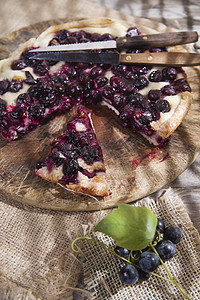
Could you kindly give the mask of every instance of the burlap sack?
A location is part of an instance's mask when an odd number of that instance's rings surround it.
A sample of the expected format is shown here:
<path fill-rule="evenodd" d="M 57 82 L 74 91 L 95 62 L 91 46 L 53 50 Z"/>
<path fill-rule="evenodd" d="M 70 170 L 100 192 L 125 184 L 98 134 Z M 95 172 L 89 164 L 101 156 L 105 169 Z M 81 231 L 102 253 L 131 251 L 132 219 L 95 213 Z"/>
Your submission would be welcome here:
<path fill-rule="evenodd" d="M 184 299 L 175 286 L 153 276 L 146 282 L 129 287 L 122 285 L 119 279 L 118 272 L 121 262 L 98 245 L 85 242 L 79 244 L 82 250 L 81 255 L 75 255 L 71 249 L 71 243 L 75 237 L 86 235 L 93 236 L 93 226 L 112 210 L 94 212 L 68 213 L 43 210 L 16 203 L 8 199 L 4 199 L 0 204 L 1 217 L 0 252 L 0 299 L 10 300 L 14 299 L 48 299 L 52 300 L 69 299 L 87 299 L 118 299 L 122 300 L 129 299 Z M 158 216 L 164 219 L 167 224 L 175 224 L 181 227 L 184 235 L 183 239 L 177 246 L 177 254 L 171 261 L 167 262 L 168 269 L 192 299 L 200 299 L 200 242 L 198 234 L 193 226 L 181 200 L 172 190 L 168 190 L 162 197 L 156 200 L 151 197 L 146 198 L 132 205 L 144 205 L 151 209 Z M 109 245 L 114 245 L 114 241 L 103 234 L 98 233 L 94 236 Z M 162 266 L 158 271 L 161 276 L 167 276 Z M 78 283 L 82 278 L 84 283 Z"/>

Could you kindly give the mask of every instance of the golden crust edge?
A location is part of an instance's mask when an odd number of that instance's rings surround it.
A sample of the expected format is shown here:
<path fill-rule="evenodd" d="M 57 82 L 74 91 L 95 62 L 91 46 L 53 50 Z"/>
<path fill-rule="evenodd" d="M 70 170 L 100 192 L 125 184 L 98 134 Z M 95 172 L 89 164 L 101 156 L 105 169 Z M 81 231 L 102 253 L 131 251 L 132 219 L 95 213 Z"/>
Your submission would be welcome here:
<path fill-rule="evenodd" d="M 190 108 L 192 102 L 192 98 L 193 98 L 191 93 L 186 91 L 187 92 L 183 92 L 180 96 L 181 97 L 180 102 L 173 115 L 163 123 L 162 124 L 160 120 L 152 122 L 151 123 L 151 128 L 156 131 L 156 133 L 164 139 L 168 138 L 176 129 L 182 122 L 187 114 Z"/>

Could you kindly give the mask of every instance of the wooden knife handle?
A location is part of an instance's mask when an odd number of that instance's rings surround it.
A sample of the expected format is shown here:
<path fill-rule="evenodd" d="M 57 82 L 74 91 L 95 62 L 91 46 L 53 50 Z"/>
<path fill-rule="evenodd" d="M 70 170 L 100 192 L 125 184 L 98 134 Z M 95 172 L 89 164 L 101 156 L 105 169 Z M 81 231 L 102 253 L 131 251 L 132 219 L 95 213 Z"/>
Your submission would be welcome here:
<path fill-rule="evenodd" d="M 117 49 L 138 48 L 164 47 L 167 46 L 178 45 L 196 42 L 198 39 L 198 33 L 195 31 L 187 31 L 185 32 L 171 32 L 159 34 L 144 35 L 131 37 L 130 36 L 122 37 L 118 38 L 116 42 L 117 42 Z"/>
<path fill-rule="evenodd" d="M 200 54 L 183 52 L 184 53 L 178 52 L 161 52 L 155 53 L 143 52 L 145 53 L 129 54 L 121 54 L 120 57 L 120 63 L 124 63 L 128 64 L 129 63 L 140 64 L 161 65 L 182 66 L 195 66 L 200 65 Z"/>

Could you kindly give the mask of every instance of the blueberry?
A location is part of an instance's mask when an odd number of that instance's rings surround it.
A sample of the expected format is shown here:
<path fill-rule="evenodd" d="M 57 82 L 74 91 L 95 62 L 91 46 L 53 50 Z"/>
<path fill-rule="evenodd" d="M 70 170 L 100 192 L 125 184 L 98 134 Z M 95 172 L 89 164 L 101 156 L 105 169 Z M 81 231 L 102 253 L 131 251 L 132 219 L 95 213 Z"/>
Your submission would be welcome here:
<path fill-rule="evenodd" d="M 169 240 L 175 244 L 179 243 L 181 240 L 183 236 L 181 229 L 177 226 L 173 225 L 171 225 L 167 227 L 164 232 L 164 239 Z"/>
<path fill-rule="evenodd" d="M 130 253 L 130 250 L 127 249 L 119 246 L 117 245 L 114 249 L 114 250 L 116 253 L 117 254 L 121 257 L 125 258 L 129 258 L 128 257 Z"/>
<path fill-rule="evenodd" d="M 165 229 L 165 223 L 164 222 L 161 218 L 157 218 L 157 225 L 156 229 L 159 233 L 163 233 Z"/>
<path fill-rule="evenodd" d="M 119 273 L 120 279 L 122 282 L 123 283 L 129 285 L 134 284 L 138 282 L 139 278 L 138 270 L 132 265 L 126 265 L 122 267 Z"/>
<path fill-rule="evenodd" d="M 167 261 L 165 260 L 170 260 L 176 253 L 176 248 L 174 244 L 169 240 L 164 240 L 160 241 L 156 246 L 156 249 L 158 253 L 162 260 Z"/>
<path fill-rule="evenodd" d="M 157 269 L 157 268 L 160 262 L 159 259 L 159 257 L 153 252 L 146 251 L 142 253 L 139 259 L 139 267 L 140 267 L 142 271 L 147 272 L 152 272 Z"/>

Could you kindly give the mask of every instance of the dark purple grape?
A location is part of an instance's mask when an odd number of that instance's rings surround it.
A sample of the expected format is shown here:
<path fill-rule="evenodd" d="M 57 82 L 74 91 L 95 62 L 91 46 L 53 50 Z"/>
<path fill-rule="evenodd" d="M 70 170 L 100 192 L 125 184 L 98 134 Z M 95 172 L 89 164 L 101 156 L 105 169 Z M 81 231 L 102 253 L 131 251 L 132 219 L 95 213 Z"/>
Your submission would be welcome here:
<path fill-rule="evenodd" d="M 160 82 L 162 79 L 162 72 L 159 70 L 155 70 L 157 71 L 152 71 L 149 76 L 149 81 L 154 82 Z"/>
<path fill-rule="evenodd" d="M 9 80 L 5 79 L 5 80 L 0 81 L 0 95 L 2 95 L 8 91 L 10 84 Z"/>
<path fill-rule="evenodd" d="M 183 92 L 187 91 L 191 92 L 191 89 L 186 79 L 184 78 L 180 78 L 182 79 L 179 79 L 175 81 L 174 80 L 173 87 L 175 88 L 176 92 Z"/>
<path fill-rule="evenodd" d="M 119 246 L 117 245 L 114 249 L 115 253 L 119 255 L 119 256 L 124 258 L 128 258 L 129 254 L 130 254 L 130 250 L 127 249 Z"/>
<path fill-rule="evenodd" d="M 173 225 L 171 225 L 165 228 L 163 238 L 167 240 L 169 240 L 173 243 L 176 244 L 180 242 L 183 236 L 182 232 L 180 228 L 180 227 Z"/>
<path fill-rule="evenodd" d="M 90 164 L 91 163 L 95 161 L 99 161 L 99 157 L 98 150 L 88 145 L 87 145 L 82 148 L 82 152 L 81 155 L 83 159 L 85 162 Z"/>
<path fill-rule="evenodd" d="M 35 63 L 34 68 L 33 66 L 33 71 L 36 75 L 41 76 L 43 76 L 48 73 L 49 69 L 49 67 L 46 62 L 42 61 L 42 62 Z"/>
<path fill-rule="evenodd" d="M 6 117 L 1 117 L 0 120 L 0 127 L 4 128 L 6 131 L 8 128 L 8 121 Z"/>
<path fill-rule="evenodd" d="M 44 112 L 44 107 L 38 104 L 32 104 L 29 109 L 28 112 L 29 116 L 35 119 L 39 119 L 43 116 Z"/>
<path fill-rule="evenodd" d="M 56 167 L 58 167 L 64 163 L 65 159 L 59 156 L 61 155 L 57 152 L 53 152 L 55 153 L 51 153 L 49 156 L 53 161 Z"/>
<path fill-rule="evenodd" d="M 165 225 L 164 221 L 160 218 L 157 218 L 157 227 L 156 228 L 157 232 L 162 233 L 163 233 L 165 229 Z"/>
<path fill-rule="evenodd" d="M 76 31 L 74 34 L 74 38 L 75 36 L 78 40 L 82 39 L 86 39 L 87 38 L 88 40 L 88 33 L 87 33 L 83 30 L 78 30 L 80 31 Z"/>
<path fill-rule="evenodd" d="M 142 253 L 139 259 L 139 267 L 140 267 L 142 271 L 147 272 L 152 272 L 156 270 L 160 262 L 159 257 L 153 252 L 146 251 Z"/>
<path fill-rule="evenodd" d="M 170 260 L 176 253 L 176 248 L 174 244 L 169 240 L 163 240 L 157 243 L 159 244 L 156 245 L 156 249 L 161 259 L 165 261 L 168 260 Z"/>
<path fill-rule="evenodd" d="M 77 83 L 73 83 L 69 85 L 68 88 L 68 92 L 70 96 L 74 96 L 76 97 L 80 95 L 82 91 L 82 87 Z"/>
<path fill-rule="evenodd" d="M 13 61 L 11 65 L 11 69 L 14 70 L 20 70 L 24 69 L 27 65 L 25 63 L 22 59 L 18 59 L 18 60 Z"/>
<path fill-rule="evenodd" d="M 174 87 L 170 85 L 167 85 L 162 88 L 161 89 L 162 94 L 167 96 L 171 96 L 176 94 L 176 91 Z"/>
<path fill-rule="evenodd" d="M 79 76 L 78 81 L 81 86 L 83 86 L 89 82 L 90 81 L 90 77 L 88 73 L 81 73 Z"/>
<path fill-rule="evenodd" d="M 61 44 L 73 44 L 78 43 L 78 39 L 75 37 L 70 36 L 68 37 L 64 40 L 60 41 Z"/>
<path fill-rule="evenodd" d="M 65 74 L 71 79 L 75 79 L 77 75 L 77 72 L 75 68 L 71 66 L 72 67 L 68 67 L 65 71 Z"/>
<path fill-rule="evenodd" d="M 134 80 L 134 84 L 136 88 L 140 90 L 148 86 L 149 83 L 147 78 L 144 76 L 139 76 L 138 78 Z"/>
<path fill-rule="evenodd" d="M 122 106 L 124 102 L 124 98 L 121 94 L 117 93 L 115 93 L 113 97 L 113 105 L 118 108 L 119 107 L 121 107 Z"/>
<path fill-rule="evenodd" d="M 139 278 L 139 282 L 142 282 L 148 280 L 151 275 L 151 273 L 142 271 L 142 270 L 138 268 L 137 271 L 138 269 Z"/>
<path fill-rule="evenodd" d="M 102 93 L 105 98 L 110 99 L 113 97 L 114 93 L 114 91 L 112 87 L 111 86 L 108 86 L 104 87 L 104 88 Z"/>
<path fill-rule="evenodd" d="M 98 67 L 94 67 L 94 69 L 93 67 L 90 73 L 90 77 L 93 79 L 99 76 L 105 75 L 104 74 L 104 72 L 102 68 Z"/>
<path fill-rule="evenodd" d="M 161 91 L 159 90 L 150 90 L 148 93 L 148 99 L 152 102 L 154 102 L 161 98 Z"/>
<path fill-rule="evenodd" d="M 43 167 L 44 167 L 44 162 L 40 161 L 39 160 L 36 164 L 36 168 L 37 170 Z"/>
<path fill-rule="evenodd" d="M 0 116 L 4 115 L 4 112 L 5 114 L 7 104 L 6 103 L 3 99 L 0 99 Z"/>
<path fill-rule="evenodd" d="M 177 76 L 177 72 L 176 68 L 172 67 L 167 67 L 163 69 L 162 72 L 162 76 L 164 81 L 173 81 L 175 80 Z"/>
<path fill-rule="evenodd" d="M 29 94 L 27 93 L 24 93 L 20 94 L 17 98 L 17 104 L 19 105 L 23 103 L 28 105 L 29 103 L 30 105 L 31 100 Z"/>
<path fill-rule="evenodd" d="M 15 119 L 20 119 L 23 115 L 23 109 L 18 106 L 15 106 L 13 110 L 10 114 L 11 117 Z"/>
<path fill-rule="evenodd" d="M 10 83 L 9 87 L 9 91 L 14 93 L 18 92 L 21 88 L 22 90 L 23 84 L 21 81 L 16 80 L 12 80 Z"/>
<path fill-rule="evenodd" d="M 101 88 L 107 84 L 108 83 L 108 79 L 106 77 L 102 76 L 98 76 L 95 80 L 96 83 L 98 88 L 100 88 L 101 86 Z"/>
<path fill-rule="evenodd" d="M 92 33 L 90 37 L 91 41 L 96 41 L 100 40 L 101 36 L 99 33 Z"/>
<path fill-rule="evenodd" d="M 25 71 L 26 79 L 25 78 L 24 83 L 25 83 L 30 85 L 38 83 L 37 82 L 30 72 L 29 71 Z"/>
<path fill-rule="evenodd" d="M 26 66 L 32 67 L 37 63 L 39 62 L 33 58 L 30 57 L 34 57 L 35 53 L 33 52 L 28 52 L 32 49 L 26 49 L 26 50 L 22 52 L 21 59 L 22 60 L 23 60 Z"/>
<path fill-rule="evenodd" d="M 131 285 L 137 283 L 139 279 L 139 276 L 137 268 L 132 265 L 126 265 L 122 267 L 119 273 L 120 279 L 124 284 Z"/>
<path fill-rule="evenodd" d="M 62 42 L 64 41 L 70 36 L 70 32 L 68 30 L 64 29 L 60 30 L 57 34 L 56 37 L 60 43 L 64 43 Z"/>
<path fill-rule="evenodd" d="M 126 82 L 120 77 L 116 76 L 112 76 L 110 79 L 110 85 L 115 89 L 120 90 L 125 86 Z"/>
<path fill-rule="evenodd" d="M 63 171 L 64 175 L 68 176 L 70 175 L 74 175 L 78 172 L 79 168 L 79 166 L 76 160 L 72 160 L 65 162 L 63 165 Z"/>
<path fill-rule="evenodd" d="M 113 40 L 114 39 L 112 35 L 108 33 L 106 33 L 102 35 L 101 36 L 99 40 L 102 41 Z"/>
<path fill-rule="evenodd" d="M 153 121 L 154 121 L 154 117 L 150 111 L 144 111 L 140 116 L 139 118 L 141 123 L 145 125 L 146 123 L 146 125 Z"/>
<path fill-rule="evenodd" d="M 100 90 L 93 90 L 91 91 L 89 96 L 93 104 L 96 104 L 101 102 L 102 100 L 102 94 Z"/>
<path fill-rule="evenodd" d="M 161 100 L 157 100 L 155 103 L 155 106 L 154 106 L 157 112 L 163 112 L 161 113 L 169 112 L 171 109 L 170 105 L 168 101 L 164 99 L 159 99 Z"/>

